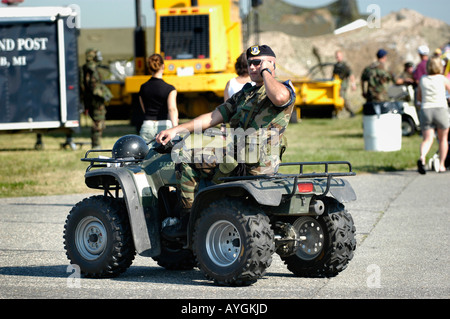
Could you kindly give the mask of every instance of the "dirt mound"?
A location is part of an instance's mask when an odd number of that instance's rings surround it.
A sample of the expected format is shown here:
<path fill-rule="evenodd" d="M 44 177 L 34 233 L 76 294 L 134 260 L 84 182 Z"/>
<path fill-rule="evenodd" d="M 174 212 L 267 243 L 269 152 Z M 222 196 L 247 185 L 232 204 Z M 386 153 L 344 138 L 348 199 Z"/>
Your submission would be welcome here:
<path fill-rule="evenodd" d="M 424 16 L 414 10 L 404 9 L 390 14 L 381 19 L 380 28 L 373 28 L 365 27 L 338 35 L 330 34 L 312 37 L 298 37 L 279 32 L 264 32 L 260 34 L 260 42 L 270 45 L 277 54 L 278 66 L 277 75 L 283 77 L 306 76 L 310 68 L 318 63 L 317 57 L 313 52 L 314 47 L 318 51 L 322 62 L 335 62 L 334 54 L 337 49 L 343 50 L 346 61 L 351 67 L 358 83 L 363 68 L 375 60 L 375 54 L 379 48 L 385 48 L 389 53 L 389 57 L 387 67 L 395 74 L 402 72 L 404 63 L 410 61 L 416 64 L 420 61 L 416 49 L 421 45 L 425 44 L 429 46 L 431 51 L 450 42 L 450 26 L 442 21 Z M 350 94 L 350 98 L 354 99 L 354 103 L 361 104 L 360 89 Z M 251 37 L 248 45 L 252 44 Z"/>
<path fill-rule="evenodd" d="M 342 50 L 355 75 L 359 76 L 363 68 L 374 60 L 376 51 L 380 48 L 385 48 L 389 53 L 388 67 L 395 73 L 401 72 L 404 62 L 411 61 L 416 64 L 420 61 L 417 52 L 418 46 L 425 44 L 432 50 L 442 46 L 450 41 L 450 26 L 442 21 L 424 16 L 413 10 L 403 9 L 398 12 L 394 12 L 382 18 L 380 28 L 373 28 L 365 27 L 338 35 L 330 34 L 312 37 L 301 37 L 291 36 L 281 32 L 264 32 L 260 34 L 260 43 L 265 43 L 273 47 L 277 55 L 280 67 L 277 74 L 281 76 L 295 75 L 304 76 L 310 68 L 318 62 L 317 58 L 313 53 L 314 46 L 319 51 L 322 62 L 335 62 L 334 54 L 337 49 Z M 248 43 L 251 44 L 252 38 Z"/>
<path fill-rule="evenodd" d="M 304 37 L 320 35 L 333 32 L 333 30 L 355 20 L 364 17 L 359 12 L 356 0 L 336 0 L 324 6 L 312 8 L 310 6 L 306 7 L 292 5 L 286 2 L 278 0 L 264 0 L 263 5 L 256 8 L 259 18 L 259 29 L 264 32 L 269 31 L 277 31 L 296 36 L 300 35 Z M 254 28 L 251 24 L 250 29 Z"/>

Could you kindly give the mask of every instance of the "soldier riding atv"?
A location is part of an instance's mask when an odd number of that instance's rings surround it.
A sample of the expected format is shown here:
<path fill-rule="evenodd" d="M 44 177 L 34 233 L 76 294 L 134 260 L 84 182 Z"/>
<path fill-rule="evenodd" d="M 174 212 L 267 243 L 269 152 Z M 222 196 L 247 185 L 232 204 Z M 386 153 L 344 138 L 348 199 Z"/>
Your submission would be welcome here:
<path fill-rule="evenodd" d="M 177 199 L 175 168 L 170 152 L 170 147 L 158 145 L 149 149 L 144 140 L 136 135 L 121 137 L 114 145 L 111 158 L 100 156 L 93 158 L 89 156 L 98 150 L 88 151 L 82 160 L 90 163 L 85 175 L 87 187 L 104 190 L 104 194 L 87 198 L 75 205 L 68 216 L 64 230 L 65 247 L 69 260 L 80 267 L 82 273 L 88 277 L 112 277 L 117 276 L 131 266 L 135 254 L 153 258 L 159 265 L 168 269 L 185 270 L 198 266 L 208 278 L 219 284 L 232 285 L 248 285 L 262 277 L 272 261 L 272 255 L 275 251 L 295 275 L 305 277 L 332 277 L 345 269 L 356 247 L 355 229 L 351 215 L 346 211 L 343 203 L 357 199 L 349 182 L 336 177 L 354 175 L 348 162 L 290 163 L 279 164 L 288 167 L 297 167 L 299 171 L 295 174 L 275 174 L 255 176 L 240 176 L 223 178 L 222 183 L 215 185 L 203 185 L 197 193 L 191 213 L 186 237 L 169 239 L 161 236 L 161 230 L 178 217 L 175 210 Z M 325 169 L 318 173 L 305 173 L 304 169 L 311 165 L 320 165 Z M 329 172 L 330 165 L 343 165 L 348 168 L 347 172 Z"/>
<path fill-rule="evenodd" d="M 292 163 L 281 164 L 281 158 L 286 146 L 284 134 L 294 106 L 295 94 L 289 81 L 282 83 L 275 79 L 275 55 L 269 46 L 251 46 L 247 51 L 249 75 L 256 85 L 246 84 L 244 88 L 214 110 L 195 119 L 159 133 L 149 148 L 143 139 L 137 136 L 124 136 L 116 142 L 111 152 L 112 158 L 89 157 L 89 151 L 83 160 L 91 163 L 85 175 L 86 186 L 104 190 L 104 195 L 88 198 L 73 208 L 66 222 L 65 245 L 69 259 L 87 275 L 97 277 L 118 275 L 130 266 L 136 252 L 141 255 L 151 257 L 166 269 L 190 269 L 197 265 L 208 278 L 219 284 L 232 285 L 248 285 L 260 278 L 271 264 L 273 252 L 277 252 L 294 274 L 301 276 L 333 276 L 344 269 L 352 257 L 356 245 L 354 222 L 341 203 L 356 199 L 354 191 L 346 181 L 334 177 L 354 175 L 348 162 Z M 306 173 L 304 168 L 320 164 L 323 171 L 319 173 Z M 283 166 L 296 167 L 296 173 L 281 174 L 277 171 Z M 329 171 L 329 165 L 339 165 L 347 168 L 344 173 Z M 224 133 L 214 127 L 224 122 L 231 126 Z M 181 142 L 172 144 L 177 136 L 182 138 Z"/>

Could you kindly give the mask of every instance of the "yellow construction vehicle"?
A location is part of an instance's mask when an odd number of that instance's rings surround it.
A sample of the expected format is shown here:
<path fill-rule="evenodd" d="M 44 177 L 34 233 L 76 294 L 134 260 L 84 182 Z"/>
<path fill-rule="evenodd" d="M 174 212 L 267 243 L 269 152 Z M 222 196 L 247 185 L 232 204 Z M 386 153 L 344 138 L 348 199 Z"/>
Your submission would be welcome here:
<path fill-rule="evenodd" d="M 318 114 L 324 116 L 335 115 L 344 108 L 344 101 L 339 94 L 341 81 L 335 78 L 320 80 L 316 80 L 307 78 L 299 79 L 295 78 L 291 80 L 296 91 L 296 101 L 297 119 L 299 119 L 301 111 L 304 114 L 309 113 Z"/>
<path fill-rule="evenodd" d="M 242 35 L 238 1 L 222 0 L 154 0 L 153 3 L 156 14 L 155 31 L 155 52 L 164 56 L 166 66 L 163 79 L 174 86 L 178 92 L 178 106 L 180 113 L 188 117 L 193 117 L 210 111 L 223 100 L 223 94 L 227 81 L 236 76 L 234 65 L 237 58 L 242 52 Z M 142 74 L 125 78 L 125 92 L 132 94 L 138 93 L 141 85 L 149 79 L 149 75 Z"/>
<path fill-rule="evenodd" d="M 289 78 L 293 84 L 296 92 L 296 102 L 295 102 L 297 114 L 291 117 L 294 123 L 300 118 L 301 114 L 304 114 L 325 117 L 333 116 L 339 113 L 344 107 L 344 101 L 340 94 L 340 89 L 341 81 L 338 76 L 333 76 L 332 72 L 334 63 L 321 63 L 319 59 L 319 63 L 311 68 L 306 76 L 303 77 L 293 76 Z"/>
<path fill-rule="evenodd" d="M 166 67 L 163 79 L 174 86 L 178 92 L 178 107 L 180 114 L 191 118 L 210 111 L 223 101 L 223 94 L 226 84 L 231 78 L 236 77 L 234 65 L 237 58 L 243 51 L 242 30 L 242 24 L 239 12 L 239 1 L 229 0 L 154 0 L 153 4 L 156 15 L 155 28 L 155 37 L 154 51 L 164 56 Z M 325 79 L 317 79 L 309 76 L 300 78 L 296 77 L 290 78 L 296 90 L 296 114 L 292 116 L 292 121 L 297 122 L 300 117 L 300 110 L 318 109 L 325 114 L 329 114 L 329 110 L 336 113 L 343 108 L 343 99 L 339 96 L 340 80 L 331 78 Z M 145 37 L 139 23 L 135 33 L 135 75 L 126 77 L 123 94 L 135 95 L 139 92 L 140 86 L 148 80 L 150 76 L 145 71 Z M 136 0 L 136 9 L 140 10 L 140 1 Z"/>

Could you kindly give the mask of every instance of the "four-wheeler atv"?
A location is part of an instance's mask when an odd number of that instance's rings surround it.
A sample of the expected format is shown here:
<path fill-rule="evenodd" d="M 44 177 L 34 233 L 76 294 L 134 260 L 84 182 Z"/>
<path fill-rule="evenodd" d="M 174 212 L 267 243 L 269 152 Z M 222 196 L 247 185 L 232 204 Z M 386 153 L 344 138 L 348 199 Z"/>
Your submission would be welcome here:
<path fill-rule="evenodd" d="M 90 188 L 103 190 L 104 194 L 86 198 L 74 206 L 67 217 L 64 233 L 64 242 L 67 256 L 72 264 L 77 264 L 86 277 L 115 277 L 131 266 L 136 253 L 142 256 L 151 257 L 161 266 L 167 269 L 186 270 L 198 266 L 207 278 L 218 284 L 239 286 L 252 284 L 264 275 L 272 260 L 272 253 L 278 253 L 291 272 L 301 277 L 333 277 L 346 268 L 356 247 L 355 229 L 352 217 L 342 203 L 355 200 L 356 196 L 347 180 L 335 177 L 355 175 L 349 162 L 309 162 L 285 163 L 280 166 L 296 167 L 295 174 L 277 174 L 269 175 L 224 177 L 219 184 L 201 183 L 191 211 L 186 238 L 168 238 L 161 236 L 162 229 L 177 220 L 177 184 L 175 176 L 175 164 L 172 159 L 169 148 L 158 144 L 149 148 L 143 139 L 135 135 L 127 135 L 119 139 L 110 151 L 113 157 L 90 157 L 92 153 L 105 151 L 88 151 L 82 161 L 91 162 L 85 173 L 85 183 Z M 304 172 L 310 165 L 319 165 L 321 172 L 315 173 Z M 345 172 L 329 172 L 330 165 L 342 167 Z"/>
<path fill-rule="evenodd" d="M 420 131 L 420 124 L 418 115 L 416 109 L 414 105 L 414 91 L 411 85 L 407 86 L 403 85 L 391 85 L 388 89 L 388 94 L 391 101 L 396 104 L 396 108 L 401 115 L 402 119 L 402 124 L 401 128 L 403 136 L 411 136 Z"/>

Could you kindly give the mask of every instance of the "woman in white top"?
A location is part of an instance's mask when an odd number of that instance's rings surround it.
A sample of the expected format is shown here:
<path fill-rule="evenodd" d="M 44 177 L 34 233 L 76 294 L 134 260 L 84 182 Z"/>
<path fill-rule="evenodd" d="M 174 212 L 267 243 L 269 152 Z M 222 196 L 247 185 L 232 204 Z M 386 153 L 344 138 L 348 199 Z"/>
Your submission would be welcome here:
<path fill-rule="evenodd" d="M 237 59 L 235 65 L 235 69 L 238 76 L 228 81 L 225 88 L 224 93 L 224 101 L 228 100 L 231 96 L 241 90 L 244 85 L 248 82 L 252 82 L 248 73 L 247 61 L 245 53 L 242 53 Z"/>
<path fill-rule="evenodd" d="M 446 90 L 450 92 L 450 81 L 441 74 L 442 68 L 441 58 L 437 57 L 433 57 L 428 60 L 427 65 L 427 71 L 428 75 L 424 75 L 420 80 L 418 91 L 418 101 L 422 101 L 419 114 L 423 139 L 420 148 L 420 157 L 417 163 L 419 173 L 426 174 L 425 168 L 426 156 L 433 143 L 434 137 L 434 130 L 437 129 L 439 145 L 439 155 L 440 163 L 439 172 L 446 172 L 445 161 L 448 151 L 448 134 L 450 125 L 448 107 L 446 96 Z"/>

